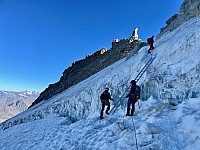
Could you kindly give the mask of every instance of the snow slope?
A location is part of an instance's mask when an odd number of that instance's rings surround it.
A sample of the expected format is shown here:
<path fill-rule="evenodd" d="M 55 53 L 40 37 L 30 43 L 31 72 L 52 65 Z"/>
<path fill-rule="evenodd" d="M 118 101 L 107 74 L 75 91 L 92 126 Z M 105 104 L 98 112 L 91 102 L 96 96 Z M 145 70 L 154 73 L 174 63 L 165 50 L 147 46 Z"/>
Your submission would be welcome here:
<path fill-rule="evenodd" d="M 147 52 L 148 47 L 143 47 L 138 54 L 133 56 L 128 59 L 123 59 L 108 67 L 98 73 L 52 98 L 41 103 L 13 118 L 1 124 L 1 128 L 6 130 L 0 130 L 0 146 L 2 150 L 12 149 L 21 150 L 29 149 L 33 150 L 40 149 L 63 150 L 89 150 L 93 149 L 106 150 L 125 150 L 129 149 L 152 150 L 200 150 L 200 131 L 198 127 L 200 126 L 200 61 L 199 57 L 200 45 L 200 17 L 196 17 L 183 24 L 178 28 L 172 32 L 163 36 L 155 42 L 156 47 L 153 54 L 149 54 Z M 125 117 L 126 103 L 126 98 L 121 102 L 121 106 L 114 115 L 105 115 L 103 120 L 99 120 L 100 106 L 99 96 L 103 91 L 105 87 L 109 87 L 113 98 L 112 107 L 123 93 L 128 90 L 130 80 L 135 78 L 135 77 L 152 55 L 157 57 L 138 83 L 142 88 L 143 99 L 148 101 L 141 101 L 141 109 L 136 108 L 135 116 L 131 117 Z"/>

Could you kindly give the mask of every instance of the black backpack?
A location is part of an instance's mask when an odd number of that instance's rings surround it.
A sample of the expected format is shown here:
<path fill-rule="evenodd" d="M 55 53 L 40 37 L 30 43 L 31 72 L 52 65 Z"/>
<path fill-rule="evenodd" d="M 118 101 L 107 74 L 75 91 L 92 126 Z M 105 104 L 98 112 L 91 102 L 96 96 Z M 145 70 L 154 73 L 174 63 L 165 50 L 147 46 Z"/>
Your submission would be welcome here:
<path fill-rule="evenodd" d="M 139 97 L 140 100 L 140 90 L 141 90 L 139 86 L 137 84 L 136 86 L 135 95 Z"/>
<path fill-rule="evenodd" d="M 101 100 L 105 100 L 105 96 L 104 92 L 103 92 L 100 97 Z"/>

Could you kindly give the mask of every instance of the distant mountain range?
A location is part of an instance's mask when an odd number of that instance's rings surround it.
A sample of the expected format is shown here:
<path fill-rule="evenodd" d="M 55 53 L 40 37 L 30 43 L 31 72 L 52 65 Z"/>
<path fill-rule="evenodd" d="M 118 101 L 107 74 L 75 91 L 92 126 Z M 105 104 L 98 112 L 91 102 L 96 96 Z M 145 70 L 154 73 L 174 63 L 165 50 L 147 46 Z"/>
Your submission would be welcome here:
<path fill-rule="evenodd" d="M 39 92 L 31 91 L 14 92 L 12 91 L 0 91 L 0 123 L 20 113 L 28 108 L 32 103 L 39 95 Z"/>

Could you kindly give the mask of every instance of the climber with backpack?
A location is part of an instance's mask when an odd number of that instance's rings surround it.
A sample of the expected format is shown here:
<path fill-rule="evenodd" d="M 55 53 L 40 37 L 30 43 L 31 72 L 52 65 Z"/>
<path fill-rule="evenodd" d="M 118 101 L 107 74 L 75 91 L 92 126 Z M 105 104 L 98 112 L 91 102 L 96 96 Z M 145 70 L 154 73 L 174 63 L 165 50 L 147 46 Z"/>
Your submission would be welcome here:
<path fill-rule="evenodd" d="M 107 106 L 106 113 L 108 116 L 109 114 L 109 112 L 108 112 L 110 109 L 110 104 L 109 100 L 113 100 L 113 98 L 111 98 L 111 96 L 109 92 L 109 88 L 105 88 L 105 91 L 101 94 L 100 99 L 101 99 L 102 107 L 100 114 L 100 119 L 103 119 L 103 111 L 104 113 L 105 106 Z"/>
<path fill-rule="evenodd" d="M 148 53 L 152 53 L 149 51 L 154 49 L 153 42 L 154 44 L 154 34 L 152 37 L 147 39 L 147 43 L 151 46 L 150 47 L 148 51 Z"/>
<path fill-rule="evenodd" d="M 140 98 L 140 88 L 137 84 L 136 86 L 136 82 L 137 81 L 133 80 L 129 83 L 131 83 L 131 89 L 128 95 L 126 96 L 128 99 L 127 107 L 127 111 L 126 116 L 133 116 L 135 111 L 135 104 Z M 132 104 L 131 115 L 130 112 L 130 107 Z M 138 104 L 138 105 L 140 109 L 139 102 Z"/>

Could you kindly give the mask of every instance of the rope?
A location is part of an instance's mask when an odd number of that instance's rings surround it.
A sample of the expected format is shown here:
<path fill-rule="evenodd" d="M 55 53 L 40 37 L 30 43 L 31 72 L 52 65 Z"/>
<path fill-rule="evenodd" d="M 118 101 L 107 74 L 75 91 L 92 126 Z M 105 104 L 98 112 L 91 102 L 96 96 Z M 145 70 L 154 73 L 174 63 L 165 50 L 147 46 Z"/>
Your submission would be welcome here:
<path fill-rule="evenodd" d="M 134 130 L 135 141 L 136 145 L 136 149 L 138 150 L 138 141 L 137 143 L 138 140 L 137 139 L 136 130 L 133 119 L 133 116 L 131 116 L 132 123 L 133 125 L 133 130 L 134 128 L 133 132 Z M 123 126 L 125 130 L 124 119 L 126 112 L 127 102 L 124 106 L 124 110 L 123 121 Z"/>
<path fill-rule="evenodd" d="M 133 125 L 135 138 L 136 148 L 138 150 L 138 146 L 136 133 L 136 129 L 134 124 L 133 117 L 131 117 Z"/>
<path fill-rule="evenodd" d="M 133 132 L 134 130 L 135 141 L 136 145 L 136 149 L 138 150 L 138 144 L 137 140 L 138 142 L 136 134 L 136 130 L 133 119 L 133 116 L 131 116 L 132 123 L 133 125 L 133 130 L 134 128 Z M 124 106 L 124 110 L 123 123 L 123 124 L 125 130 L 124 119 L 126 112 L 127 102 Z"/>
<path fill-rule="evenodd" d="M 139 81 L 139 80 L 146 71 L 150 65 L 154 60 L 156 57 L 156 55 L 153 56 L 151 53 L 151 57 L 139 73 L 134 80 L 137 82 Z M 133 117 L 131 117 L 132 122 L 134 131 L 135 141 L 136 145 L 136 149 L 138 150 L 138 143 L 136 131 L 135 125 L 133 119 Z M 126 114 L 125 115 L 126 111 L 127 104 L 128 103 L 124 104 L 124 109 L 123 107 L 124 111 L 123 120 L 123 126 L 125 130 L 125 123 L 124 118 Z M 117 102 L 116 104 L 117 104 L 123 99 L 125 99 L 124 95 L 127 93 L 125 91 Z M 113 114 L 114 114 L 117 109 L 117 106 L 114 106 L 110 112 Z M 138 105 L 139 109 L 140 109 L 139 99 L 138 101 Z M 130 86 L 127 88 L 130 88 L 131 84 Z M 121 129 L 120 125 L 119 128 Z"/>
<path fill-rule="evenodd" d="M 151 52 L 151 57 L 139 73 L 136 77 L 135 79 L 137 83 L 141 77 L 148 68 L 152 62 L 153 62 L 156 57 L 156 55 L 153 55 Z M 136 149 L 138 150 L 138 141 L 137 137 L 136 130 L 134 122 L 132 115 L 131 118 L 133 126 L 135 139 Z M 126 114 L 125 114 L 126 112 L 127 102 L 124 106 L 124 111 L 123 122 L 123 126 L 125 130 L 125 127 L 124 118 Z M 122 99 L 126 99 L 122 97 L 124 96 L 126 92 L 124 92 L 124 93 L 117 102 L 117 103 L 121 101 Z M 113 108 L 114 109 L 113 111 L 113 115 L 114 113 L 117 109 L 118 108 Z M 140 109 L 139 99 L 138 101 L 138 105 L 139 109 Z M 130 88 L 130 87 L 131 86 L 127 87 Z"/>

